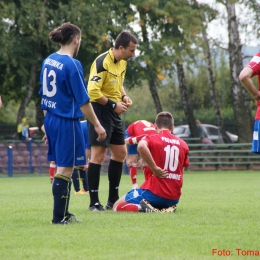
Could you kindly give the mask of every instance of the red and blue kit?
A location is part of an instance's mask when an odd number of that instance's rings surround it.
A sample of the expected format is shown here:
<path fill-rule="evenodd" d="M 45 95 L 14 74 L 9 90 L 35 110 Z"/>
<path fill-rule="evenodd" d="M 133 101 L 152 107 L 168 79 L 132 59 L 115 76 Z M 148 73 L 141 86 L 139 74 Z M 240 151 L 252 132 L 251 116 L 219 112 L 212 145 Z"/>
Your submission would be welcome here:
<path fill-rule="evenodd" d="M 251 68 L 253 71 L 253 73 L 251 77 L 253 77 L 257 75 L 258 77 L 258 91 L 260 91 L 260 52 L 256 54 L 251 60 L 248 64 L 247 66 Z M 260 102 L 258 102 L 258 105 L 255 117 L 256 120 L 260 120 Z"/>
<path fill-rule="evenodd" d="M 255 153 L 260 153 L 260 102 L 257 102 L 257 108 L 255 116 L 254 128 L 253 132 L 252 145 L 251 151 Z M 253 70 L 252 76 L 250 77 L 258 76 L 258 91 L 260 91 L 260 52 L 256 54 L 247 65 L 249 67 Z"/>
<path fill-rule="evenodd" d="M 167 178 L 159 178 L 153 174 L 149 168 L 150 173 L 150 177 L 139 187 L 145 190 L 147 189 L 154 194 L 166 199 L 173 200 L 178 200 L 181 195 L 181 190 L 183 183 L 183 168 L 188 166 L 189 162 L 188 155 L 189 149 L 187 145 L 184 141 L 177 137 L 173 135 L 167 130 L 162 130 L 158 134 L 146 136 L 142 139 L 148 143 L 148 147 L 157 166 L 163 169 L 166 169 L 169 173 Z"/>
<path fill-rule="evenodd" d="M 154 124 L 151 123 L 151 122 L 144 120 L 139 120 L 129 125 L 127 129 L 127 137 L 130 137 L 129 142 L 129 144 L 134 145 L 132 144 L 137 144 L 142 138 L 143 137 L 147 135 L 156 134 L 156 130 Z"/>

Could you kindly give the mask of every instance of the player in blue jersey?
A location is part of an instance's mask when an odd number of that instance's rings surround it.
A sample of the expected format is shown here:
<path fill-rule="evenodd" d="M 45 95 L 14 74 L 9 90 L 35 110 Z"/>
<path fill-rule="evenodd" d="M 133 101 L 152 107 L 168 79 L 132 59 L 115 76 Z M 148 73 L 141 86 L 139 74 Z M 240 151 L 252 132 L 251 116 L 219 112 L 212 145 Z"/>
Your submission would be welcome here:
<path fill-rule="evenodd" d="M 47 159 L 50 161 L 55 161 L 57 166 L 57 171 L 54 178 L 52 189 L 54 200 L 53 215 L 52 224 L 68 224 L 72 221 L 78 221 L 68 210 L 71 186 L 71 178 L 74 165 L 86 165 L 86 158 L 83 133 L 79 119 L 85 116 L 94 126 L 97 136 L 97 141 L 103 141 L 106 137 L 106 132 L 95 115 L 86 90 L 86 83 L 84 79 L 83 70 L 81 63 L 73 57 L 77 55 L 81 42 L 81 30 L 76 25 L 69 23 L 65 23 L 49 33 L 50 39 L 60 45 L 59 51 L 48 56 L 43 62 L 40 78 L 41 88 L 39 92 L 41 99 L 41 107 L 44 112 L 44 126 L 48 143 L 48 150 Z"/>

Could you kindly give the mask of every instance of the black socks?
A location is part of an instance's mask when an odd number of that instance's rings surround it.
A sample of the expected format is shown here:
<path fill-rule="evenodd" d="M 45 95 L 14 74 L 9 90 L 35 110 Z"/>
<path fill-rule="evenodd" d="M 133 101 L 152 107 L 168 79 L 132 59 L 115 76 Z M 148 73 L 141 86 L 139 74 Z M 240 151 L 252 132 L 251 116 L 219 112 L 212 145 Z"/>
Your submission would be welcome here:
<path fill-rule="evenodd" d="M 119 198 L 119 186 L 121 178 L 123 166 L 123 164 L 122 162 L 118 162 L 111 159 L 108 167 L 108 171 L 109 189 L 109 194 L 108 201 L 112 203 L 113 205 Z"/>
<path fill-rule="evenodd" d="M 67 214 L 68 210 L 70 194 L 71 180 L 71 179 L 59 174 L 56 174 L 54 178 L 54 179 L 52 187 L 52 191 L 54 199 L 53 215 L 53 219 L 52 222 L 54 223 L 58 223 L 62 221 Z"/>

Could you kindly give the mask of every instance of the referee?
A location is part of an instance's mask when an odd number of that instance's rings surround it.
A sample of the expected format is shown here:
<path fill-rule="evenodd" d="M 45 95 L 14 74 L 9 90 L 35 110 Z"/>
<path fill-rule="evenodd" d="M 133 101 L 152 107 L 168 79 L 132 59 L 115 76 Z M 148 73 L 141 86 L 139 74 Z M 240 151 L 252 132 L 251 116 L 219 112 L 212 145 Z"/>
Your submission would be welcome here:
<path fill-rule="evenodd" d="M 135 52 L 137 45 L 137 40 L 130 32 L 122 31 L 117 37 L 113 48 L 98 56 L 91 66 L 88 87 L 88 93 L 94 110 L 99 121 L 106 131 L 107 136 L 103 142 L 97 142 L 97 135 L 92 124 L 88 120 L 89 138 L 89 142 L 91 146 L 91 158 L 88 171 L 88 177 L 90 200 L 89 210 L 94 211 L 105 211 L 99 200 L 98 192 L 99 186 L 101 166 L 105 158 L 108 146 L 111 152 L 111 158 L 109 163 L 108 172 L 109 189 L 108 200 L 105 208 L 108 210 L 112 209 L 115 202 L 119 199 L 118 190 L 123 167 L 123 162 L 126 155 L 125 140 L 122 121 L 120 115 L 125 112 L 130 105 L 132 105 L 132 100 L 126 94 L 123 85 L 126 72 L 127 60 L 135 56 Z"/>

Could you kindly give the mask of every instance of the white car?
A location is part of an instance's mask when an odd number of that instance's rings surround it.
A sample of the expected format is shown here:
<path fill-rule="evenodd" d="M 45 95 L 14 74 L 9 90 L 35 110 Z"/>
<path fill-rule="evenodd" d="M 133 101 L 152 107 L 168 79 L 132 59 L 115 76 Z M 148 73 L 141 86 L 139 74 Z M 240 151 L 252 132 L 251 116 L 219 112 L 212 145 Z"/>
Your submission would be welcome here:
<path fill-rule="evenodd" d="M 201 124 L 202 127 L 206 134 L 208 139 L 209 139 L 215 143 L 224 143 L 223 138 L 218 127 L 213 125 L 207 124 Z M 180 126 L 175 126 L 174 129 L 173 134 L 180 138 L 184 139 L 186 138 L 190 138 L 191 136 L 190 130 L 188 125 L 178 125 Z M 226 132 L 230 138 L 233 143 L 238 141 L 238 136 L 226 131 Z"/>

